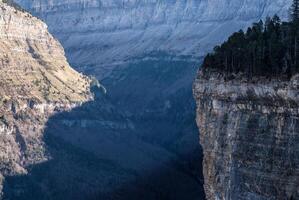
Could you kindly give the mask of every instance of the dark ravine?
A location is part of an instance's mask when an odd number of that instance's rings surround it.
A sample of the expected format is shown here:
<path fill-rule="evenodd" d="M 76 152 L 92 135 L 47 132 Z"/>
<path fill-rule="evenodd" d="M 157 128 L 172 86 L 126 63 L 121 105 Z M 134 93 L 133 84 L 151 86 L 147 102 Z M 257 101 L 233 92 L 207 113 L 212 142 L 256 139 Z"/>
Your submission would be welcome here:
<path fill-rule="evenodd" d="M 221 73 L 209 72 L 204 74 L 200 71 L 194 85 L 194 94 L 197 104 L 197 121 L 200 131 L 200 137 L 204 155 L 203 163 L 206 195 L 208 200 L 214 200 L 218 199 L 233 200 L 295 199 L 299 199 L 299 119 L 299 98 L 299 77 L 295 76 L 288 82 L 277 80 L 258 80 L 254 83 L 249 83 L 241 78 L 230 81 L 225 81 Z"/>
<path fill-rule="evenodd" d="M 202 199 L 201 183 L 196 173 L 192 174 L 187 164 L 181 161 L 190 159 L 190 155 L 199 155 L 199 152 L 188 152 L 184 155 L 179 156 L 166 150 L 163 146 L 145 140 L 137 134 L 138 127 L 134 127 L 127 119 L 106 102 L 105 97 L 102 92 L 97 90 L 94 101 L 83 104 L 69 112 L 61 113 L 53 116 L 48 120 L 44 135 L 44 140 L 47 150 L 53 158 L 48 162 L 30 166 L 28 175 L 22 176 L 15 176 L 7 178 L 4 185 L 4 193 L 6 198 L 16 200 L 37 199 L 109 199 L 113 200 L 142 199 L 150 200 L 155 199 Z M 194 157 L 194 162 L 198 162 L 200 158 Z"/>

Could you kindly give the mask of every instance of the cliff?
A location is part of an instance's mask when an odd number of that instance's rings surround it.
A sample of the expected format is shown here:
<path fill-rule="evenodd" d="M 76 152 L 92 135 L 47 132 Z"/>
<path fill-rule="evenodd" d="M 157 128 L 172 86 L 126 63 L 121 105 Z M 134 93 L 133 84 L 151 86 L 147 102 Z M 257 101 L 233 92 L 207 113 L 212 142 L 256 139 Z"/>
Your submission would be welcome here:
<path fill-rule="evenodd" d="M 43 143 L 43 131 L 47 120 L 53 113 L 64 110 L 69 110 L 77 105 L 90 99 L 90 94 L 89 90 L 90 80 L 86 77 L 78 73 L 70 67 L 64 55 L 64 50 L 56 39 L 48 32 L 47 27 L 43 22 L 27 13 L 6 4 L 0 1 L 0 147 L 1 151 L 0 156 L 0 173 L 1 181 L 7 176 L 27 173 L 26 167 L 32 164 L 39 163 L 49 159 Z"/>
<path fill-rule="evenodd" d="M 168 0 L 132 0 L 128 1 L 122 0 L 70 0 L 66 1 L 56 0 L 51 1 L 45 0 L 16 0 L 19 4 L 44 20 L 49 26 L 50 30 L 62 43 L 72 64 L 81 71 L 92 73 L 101 78 L 109 75 L 112 70 L 117 66 L 154 52 L 165 52 L 177 56 L 190 56 L 197 61 L 216 45 L 222 42 L 233 32 L 247 27 L 260 19 L 277 14 L 283 18 L 287 18 L 291 0 L 254 0 L 250 1 L 240 0 L 182 0 L 178 1 Z"/>
<path fill-rule="evenodd" d="M 253 200 L 270 199 L 299 199 L 299 156 L 298 152 L 299 146 L 299 122 L 298 118 L 299 110 L 299 77 L 295 76 L 288 82 L 277 80 L 256 80 L 250 83 L 240 78 L 230 81 L 225 81 L 220 73 L 213 72 L 199 73 L 194 85 L 194 95 L 197 105 L 197 122 L 200 132 L 200 140 L 203 148 L 204 156 L 203 166 L 204 170 L 206 197 L 210 200 L 219 199 L 234 200 L 249 199 Z"/>

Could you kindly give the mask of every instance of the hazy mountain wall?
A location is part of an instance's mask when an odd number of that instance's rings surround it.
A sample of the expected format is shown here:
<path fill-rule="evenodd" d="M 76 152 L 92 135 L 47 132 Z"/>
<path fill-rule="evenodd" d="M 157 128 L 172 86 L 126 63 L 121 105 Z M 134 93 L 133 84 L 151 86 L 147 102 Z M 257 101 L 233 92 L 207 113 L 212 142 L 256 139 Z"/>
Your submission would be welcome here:
<path fill-rule="evenodd" d="M 23 6 L 28 9 L 34 14 L 42 18 L 49 26 L 51 31 L 62 43 L 72 64 L 83 71 L 95 74 L 100 78 L 110 73 L 114 66 L 153 52 L 162 51 L 176 55 L 188 55 L 197 59 L 209 51 L 217 44 L 226 39 L 232 32 L 248 26 L 259 19 L 278 14 L 286 19 L 291 0 L 173 0 L 69 0 L 65 1 L 55 0 L 51 1 L 45 0 L 16 0 Z"/>

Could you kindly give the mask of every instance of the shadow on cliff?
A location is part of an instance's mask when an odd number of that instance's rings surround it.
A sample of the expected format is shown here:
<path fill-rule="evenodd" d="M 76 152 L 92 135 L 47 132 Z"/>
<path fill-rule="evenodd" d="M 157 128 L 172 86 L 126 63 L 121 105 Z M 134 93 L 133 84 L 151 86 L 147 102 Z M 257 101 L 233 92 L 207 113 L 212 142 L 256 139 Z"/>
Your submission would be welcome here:
<path fill-rule="evenodd" d="M 55 115 L 48 120 L 44 135 L 44 141 L 46 145 L 47 153 L 50 157 L 49 161 L 28 167 L 28 175 L 7 177 L 4 184 L 4 199 L 23 200 L 36 199 L 40 200 L 81 199 L 87 200 L 92 199 L 126 199 L 130 200 L 139 199 L 169 199 L 173 200 L 178 199 L 204 199 L 203 187 L 201 171 L 201 152 L 199 145 L 180 155 L 171 152 L 157 144 L 144 141 L 136 132 L 140 131 L 135 128 L 126 115 L 113 106 L 103 93 L 99 89 L 95 89 L 95 101 L 88 102 L 70 112 L 66 112 Z"/>

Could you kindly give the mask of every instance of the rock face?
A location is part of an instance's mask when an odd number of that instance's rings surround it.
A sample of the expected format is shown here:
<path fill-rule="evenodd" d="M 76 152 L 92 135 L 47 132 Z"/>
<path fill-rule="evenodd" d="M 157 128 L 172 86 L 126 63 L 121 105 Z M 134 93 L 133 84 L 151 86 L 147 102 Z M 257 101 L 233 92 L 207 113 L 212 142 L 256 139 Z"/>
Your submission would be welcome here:
<path fill-rule="evenodd" d="M 206 195 L 209 200 L 221 199 L 232 200 L 249 199 L 253 200 L 272 199 L 299 199 L 299 155 L 298 151 L 299 147 L 299 122 L 298 118 L 299 114 L 298 96 L 299 92 L 298 83 L 299 79 L 298 75 L 289 82 L 285 82 L 276 80 L 268 81 L 256 81 L 256 83 L 248 83 L 242 79 L 225 82 L 221 74 L 215 72 L 204 75 L 200 72 L 194 84 L 194 94 L 197 104 L 197 121 L 200 131 L 200 136 L 204 154 L 204 165 L 205 189 Z"/>
<path fill-rule="evenodd" d="M 5 176 L 22 174 L 27 173 L 26 167 L 32 164 L 43 162 L 49 158 L 45 150 L 43 140 L 43 132 L 47 118 L 57 111 L 68 110 L 77 105 L 90 99 L 90 94 L 89 90 L 90 80 L 86 77 L 78 73 L 70 67 L 64 55 L 63 49 L 57 40 L 54 39 L 48 31 L 46 26 L 43 22 L 27 13 L 10 6 L 0 1 L 0 147 L 1 151 L 0 156 L 0 171 L 1 183 Z"/>
<path fill-rule="evenodd" d="M 95 74 L 100 78 L 108 75 L 114 67 L 137 57 L 143 57 L 152 52 L 163 51 L 176 56 L 187 55 L 197 59 L 227 38 L 231 33 L 248 26 L 262 18 L 278 14 L 284 18 L 288 16 L 287 11 L 292 0 L 254 0 L 250 1 L 242 0 L 183 0 L 179 1 L 167 0 L 70 0 L 66 1 L 56 0 L 51 1 L 45 0 L 17 0 L 18 3 L 47 22 L 51 31 L 62 43 L 73 66 L 83 71 Z"/>

